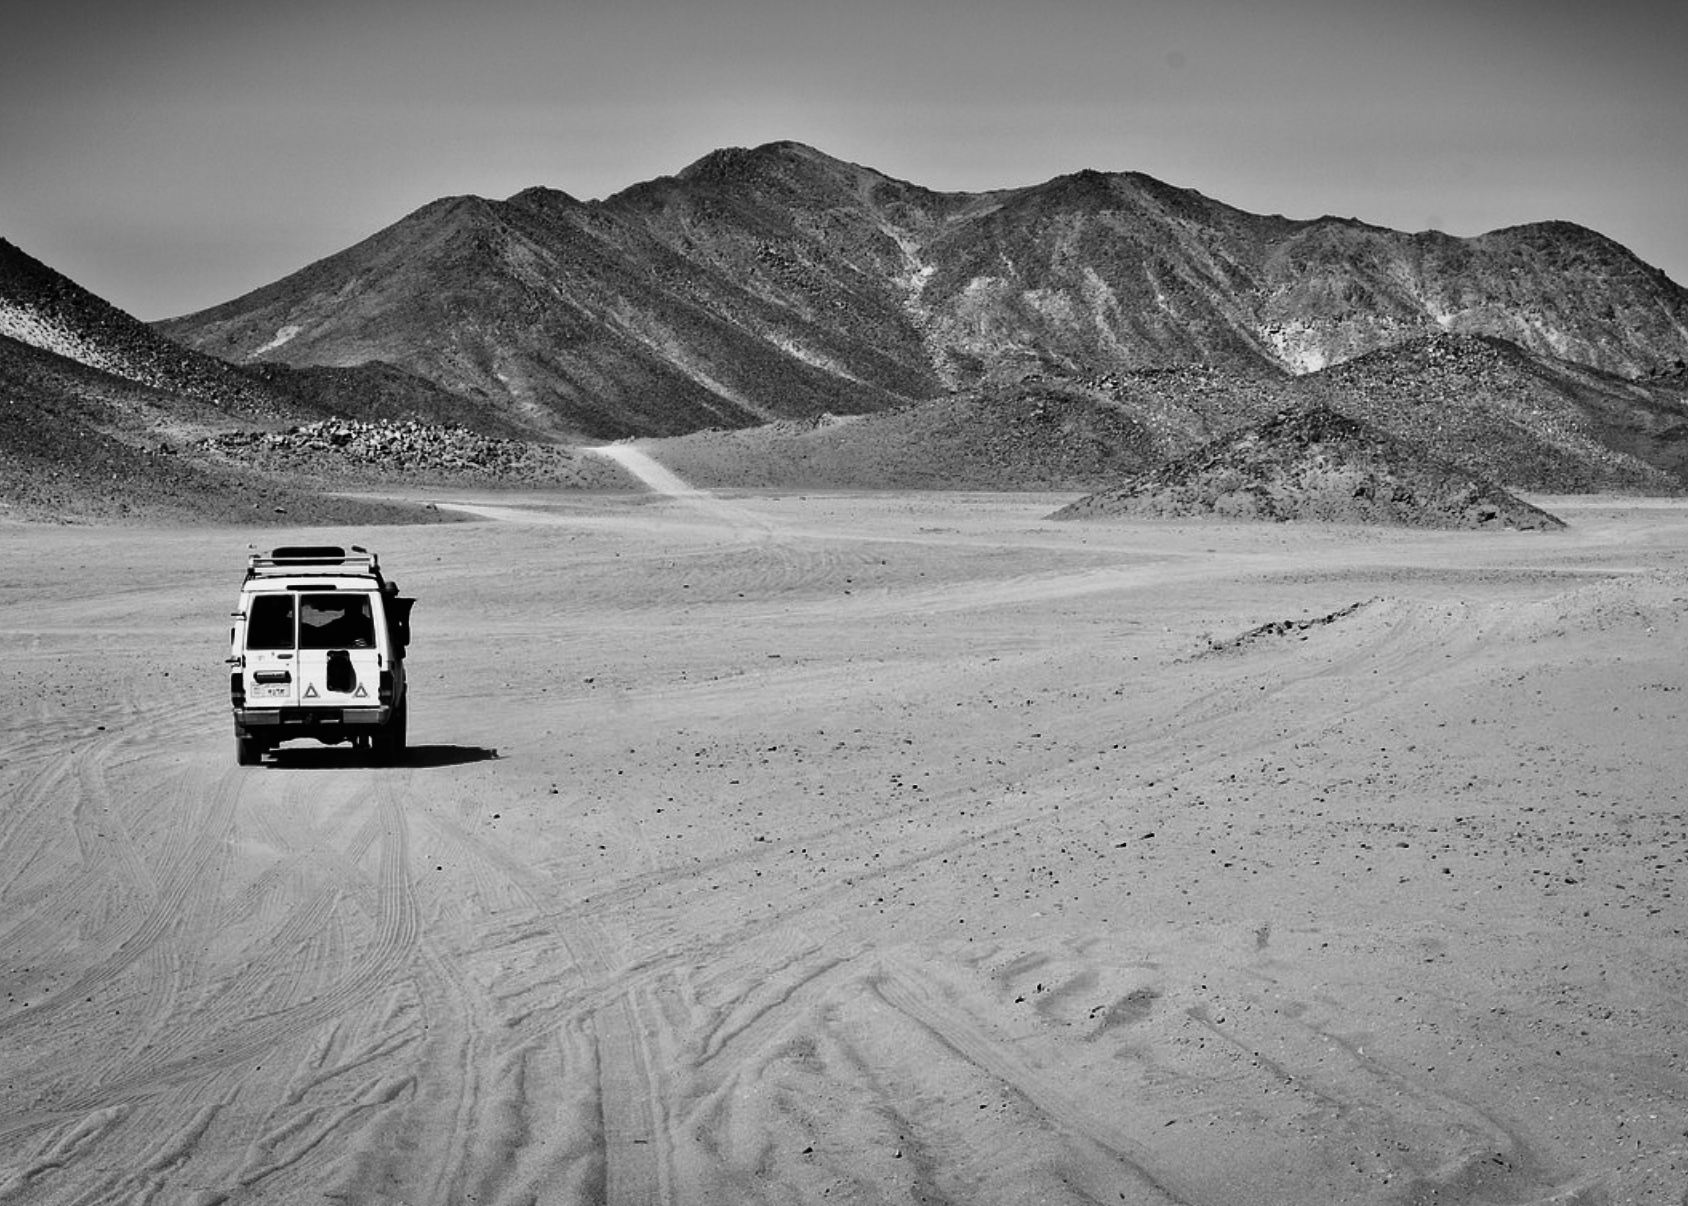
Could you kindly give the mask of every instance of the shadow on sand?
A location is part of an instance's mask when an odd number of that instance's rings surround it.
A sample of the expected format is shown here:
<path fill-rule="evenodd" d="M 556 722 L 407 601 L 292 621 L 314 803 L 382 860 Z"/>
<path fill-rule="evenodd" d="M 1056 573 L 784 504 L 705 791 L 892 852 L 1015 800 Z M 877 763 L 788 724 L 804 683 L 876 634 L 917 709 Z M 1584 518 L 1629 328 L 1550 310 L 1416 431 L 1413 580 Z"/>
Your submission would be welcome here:
<path fill-rule="evenodd" d="M 281 747 L 271 751 L 270 758 L 276 767 L 295 769 L 344 769 L 377 765 L 369 751 L 354 749 L 348 745 L 324 746 Z M 498 759 L 498 750 L 475 746 L 445 745 L 415 745 L 408 747 L 396 765 L 401 768 L 416 769 L 442 768 Z"/>

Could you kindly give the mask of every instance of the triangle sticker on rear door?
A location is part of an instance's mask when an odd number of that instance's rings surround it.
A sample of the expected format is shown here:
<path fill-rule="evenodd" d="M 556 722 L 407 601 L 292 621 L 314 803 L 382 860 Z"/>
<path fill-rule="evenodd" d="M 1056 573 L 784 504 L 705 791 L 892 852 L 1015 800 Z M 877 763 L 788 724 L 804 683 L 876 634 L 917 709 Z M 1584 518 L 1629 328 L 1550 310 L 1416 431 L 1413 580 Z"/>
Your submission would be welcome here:
<path fill-rule="evenodd" d="M 368 694 L 366 689 L 360 682 L 353 694 L 355 698 L 367 698 Z"/>
<path fill-rule="evenodd" d="M 304 694 L 304 698 L 318 698 L 318 693 L 314 685 L 309 685 Z"/>

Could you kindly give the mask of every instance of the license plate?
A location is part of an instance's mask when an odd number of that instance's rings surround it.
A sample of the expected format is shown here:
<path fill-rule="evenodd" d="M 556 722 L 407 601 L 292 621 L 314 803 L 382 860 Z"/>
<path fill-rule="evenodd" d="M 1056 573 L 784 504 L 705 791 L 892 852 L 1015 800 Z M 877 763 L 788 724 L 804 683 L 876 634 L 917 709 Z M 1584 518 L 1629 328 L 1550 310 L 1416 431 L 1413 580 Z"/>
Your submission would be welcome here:
<path fill-rule="evenodd" d="M 289 692 L 288 684 L 255 684 L 248 693 L 251 698 L 260 699 L 279 699 L 286 698 Z"/>

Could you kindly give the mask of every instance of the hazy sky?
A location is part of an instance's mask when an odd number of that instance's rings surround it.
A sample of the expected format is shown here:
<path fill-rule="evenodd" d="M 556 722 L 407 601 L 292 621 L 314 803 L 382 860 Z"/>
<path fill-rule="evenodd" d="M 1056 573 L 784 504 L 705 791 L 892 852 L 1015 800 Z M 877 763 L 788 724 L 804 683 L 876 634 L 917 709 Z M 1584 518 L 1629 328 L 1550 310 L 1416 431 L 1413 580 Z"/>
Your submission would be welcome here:
<path fill-rule="evenodd" d="M 934 189 L 978 190 L 1036 183 L 1077 169 L 1138 170 L 1250 211 L 1308 218 L 1331 212 L 1410 231 L 1434 227 L 1459 235 L 1556 217 L 1595 227 L 1688 285 L 1688 4 L 1621 0 L 1018 0 L 478 0 L 34 0 L 0 36 L 0 236 L 141 318 L 169 317 L 223 302 L 348 246 L 437 197 L 464 192 L 500 198 L 537 183 L 591 199 L 681 168 L 711 150 L 788 138 Z"/>

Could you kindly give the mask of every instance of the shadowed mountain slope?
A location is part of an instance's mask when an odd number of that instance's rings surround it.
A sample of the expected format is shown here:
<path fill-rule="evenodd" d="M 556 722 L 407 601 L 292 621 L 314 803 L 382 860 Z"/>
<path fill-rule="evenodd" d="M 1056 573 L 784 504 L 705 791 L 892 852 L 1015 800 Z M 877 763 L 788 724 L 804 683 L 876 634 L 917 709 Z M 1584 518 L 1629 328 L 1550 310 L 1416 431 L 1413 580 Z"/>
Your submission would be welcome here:
<path fill-rule="evenodd" d="M 774 419 L 869 412 L 1042 372 L 1083 378 L 1189 365 L 1304 373 L 1436 332 L 1491 335 L 1622 378 L 1646 378 L 1688 361 L 1688 292 L 1608 239 L 1564 222 L 1517 227 L 1469 239 L 1391 231 L 1336 217 L 1305 221 L 1249 213 L 1136 173 L 1081 172 L 1040 185 L 975 194 L 939 194 L 790 142 L 714 153 L 683 171 L 590 203 L 539 187 L 498 202 L 463 196 L 435 202 L 357 245 L 235 301 L 158 325 L 170 336 L 229 361 L 344 367 L 385 360 L 534 432 L 605 437 L 745 426 Z"/>
<path fill-rule="evenodd" d="M 71 520 L 149 520 L 247 522 L 414 521 L 422 515 L 414 508 L 325 497 L 322 492 L 231 465 L 213 464 L 194 449 L 199 438 L 236 427 L 275 427 L 313 415 L 322 403 L 175 343 L 0 239 L 0 518 Z M 411 400 L 439 390 L 393 369 L 345 370 L 358 386 L 317 380 L 326 369 L 263 374 L 312 381 L 317 391 L 344 389 L 371 405 L 365 385 L 374 378 L 398 377 L 388 402 L 408 410 Z"/>
<path fill-rule="evenodd" d="M 437 517 L 410 507 L 333 498 L 233 466 L 216 466 L 193 454 L 183 438 L 227 424 L 227 415 L 218 406 L 130 380 L 6 336 L 0 336 L 0 519 L 68 521 L 148 521 L 253 523 L 410 522 Z"/>

